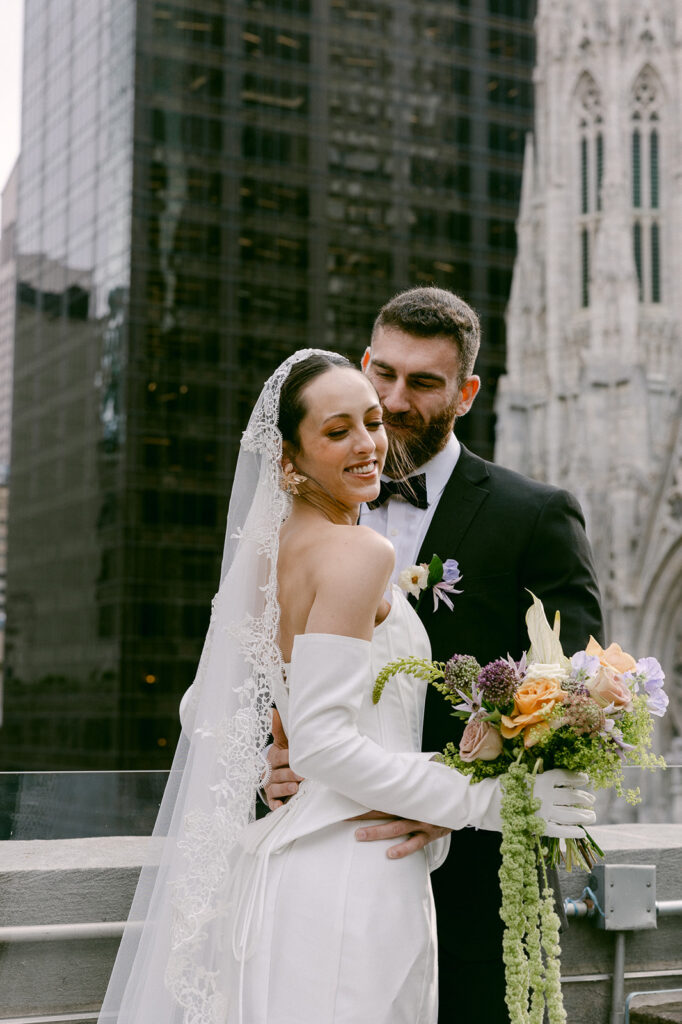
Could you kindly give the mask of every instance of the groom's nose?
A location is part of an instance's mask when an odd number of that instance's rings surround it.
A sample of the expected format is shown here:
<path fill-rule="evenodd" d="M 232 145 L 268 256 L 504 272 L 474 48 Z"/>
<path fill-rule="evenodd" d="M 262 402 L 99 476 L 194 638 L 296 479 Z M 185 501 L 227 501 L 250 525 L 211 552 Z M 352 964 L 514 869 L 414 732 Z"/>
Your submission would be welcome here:
<path fill-rule="evenodd" d="M 387 412 L 392 413 L 401 413 L 410 411 L 411 406 L 407 389 L 404 383 L 400 380 L 396 380 L 388 385 L 382 392 L 381 401 Z"/>

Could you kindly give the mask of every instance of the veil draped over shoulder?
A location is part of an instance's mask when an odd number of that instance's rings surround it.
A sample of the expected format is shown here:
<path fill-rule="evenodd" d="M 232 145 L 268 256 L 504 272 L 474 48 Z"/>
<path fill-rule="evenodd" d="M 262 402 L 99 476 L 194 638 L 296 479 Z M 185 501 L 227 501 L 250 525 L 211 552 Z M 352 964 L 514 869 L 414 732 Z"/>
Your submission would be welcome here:
<path fill-rule="evenodd" d="M 288 358 L 263 386 L 242 439 L 229 506 L 220 587 L 213 601 L 210 624 L 184 718 L 183 727 L 152 838 L 149 865 L 144 865 L 98 1022 L 104 1024 L 225 1024 L 231 995 L 221 967 L 227 950 L 226 932 L 231 911 L 226 894 L 239 851 L 238 837 L 254 816 L 256 792 L 268 768 L 262 752 L 268 740 L 274 678 L 283 671 L 278 639 L 277 563 L 280 528 L 290 509 L 291 498 L 280 488 L 281 435 L 277 427 L 281 388 L 293 365 L 314 354 L 335 357 L 334 353 L 304 348 Z"/>

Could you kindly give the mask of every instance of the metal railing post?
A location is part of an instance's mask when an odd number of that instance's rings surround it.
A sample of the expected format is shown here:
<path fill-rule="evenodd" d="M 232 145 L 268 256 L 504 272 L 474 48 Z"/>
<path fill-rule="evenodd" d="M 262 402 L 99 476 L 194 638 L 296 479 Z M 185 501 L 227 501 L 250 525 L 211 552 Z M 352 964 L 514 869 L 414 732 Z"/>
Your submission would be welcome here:
<path fill-rule="evenodd" d="M 611 1024 L 623 1024 L 624 1008 L 625 958 L 625 940 L 626 934 L 623 930 L 614 933 L 615 941 L 613 974 L 612 993 Z"/>

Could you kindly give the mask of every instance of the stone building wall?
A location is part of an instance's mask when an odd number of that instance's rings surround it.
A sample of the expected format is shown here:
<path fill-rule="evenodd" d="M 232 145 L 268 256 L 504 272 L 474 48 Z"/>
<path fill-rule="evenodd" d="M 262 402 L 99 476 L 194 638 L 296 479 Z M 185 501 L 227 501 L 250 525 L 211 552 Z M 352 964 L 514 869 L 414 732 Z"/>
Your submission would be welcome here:
<path fill-rule="evenodd" d="M 508 365 L 498 389 L 496 460 L 527 474 L 571 489 L 583 505 L 600 577 L 608 634 L 637 656 L 656 655 L 666 670 L 672 706 L 660 727 L 657 748 L 680 756 L 678 736 L 682 734 L 682 277 L 682 4 L 673 0 L 540 0 L 536 25 L 535 130 L 527 139 L 522 200 L 517 226 L 518 249 L 507 316 Z"/>

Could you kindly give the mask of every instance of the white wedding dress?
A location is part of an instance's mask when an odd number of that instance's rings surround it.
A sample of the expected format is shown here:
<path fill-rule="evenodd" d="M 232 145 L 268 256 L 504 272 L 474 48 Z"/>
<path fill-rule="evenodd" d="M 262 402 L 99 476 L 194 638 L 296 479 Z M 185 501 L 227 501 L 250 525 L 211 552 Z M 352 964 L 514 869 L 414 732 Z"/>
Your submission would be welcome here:
<path fill-rule="evenodd" d="M 362 843 L 353 836 L 360 823 L 346 820 L 372 808 L 363 802 L 367 771 L 357 781 L 358 799 L 354 799 L 353 766 L 341 772 L 344 795 L 314 777 L 307 778 L 285 806 L 247 827 L 242 842 L 244 849 L 228 897 L 234 920 L 227 953 L 232 963 L 232 999 L 227 1022 L 243 1024 L 435 1024 L 437 1013 L 435 922 L 429 872 L 447 853 L 447 839 L 431 845 L 426 850 L 399 860 L 387 859 L 387 848 L 396 840 Z M 343 651 L 331 674 L 343 677 L 354 669 L 343 656 L 344 643 L 352 655 L 355 647 L 370 647 L 370 670 L 354 693 L 357 734 L 386 751 L 420 752 L 426 683 L 402 674 L 390 680 L 378 705 L 371 702 L 372 680 L 389 661 L 409 655 L 429 658 L 431 648 L 422 623 L 397 587 L 393 588 L 391 612 L 375 630 L 371 645 L 345 637 L 325 638 Z M 289 691 L 283 682 L 274 697 L 294 751 L 297 741 L 297 723 L 291 720 Z M 305 727 L 327 730 L 328 723 L 313 712 Z M 315 679 L 315 686 L 325 685 L 330 669 L 316 661 L 326 679 Z M 286 667 L 293 692 L 296 665 Z M 422 765 L 429 757 L 420 753 L 416 757 Z"/>

